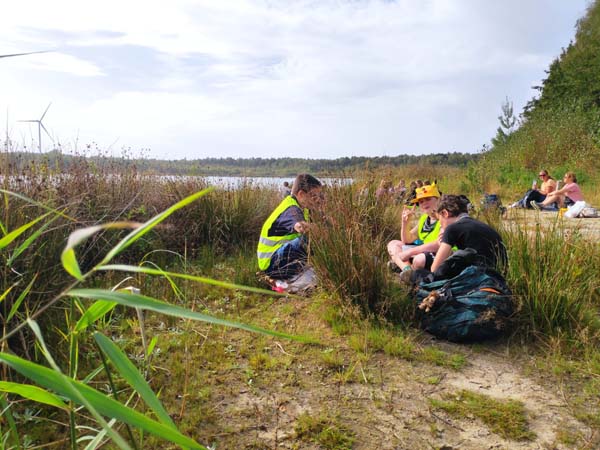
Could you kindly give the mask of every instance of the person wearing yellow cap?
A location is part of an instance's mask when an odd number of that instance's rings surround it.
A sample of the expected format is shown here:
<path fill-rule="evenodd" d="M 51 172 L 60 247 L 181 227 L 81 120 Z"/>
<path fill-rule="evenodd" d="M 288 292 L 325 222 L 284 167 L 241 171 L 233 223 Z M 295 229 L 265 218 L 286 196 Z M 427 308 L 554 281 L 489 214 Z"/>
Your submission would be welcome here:
<path fill-rule="evenodd" d="M 440 244 L 438 240 L 440 229 L 440 223 L 437 215 L 437 211 L 440 194 L 436 185 L 432 184 L 417 188 L 415 197 L 411 202 L 413 207 L 403 207 L 401 223 L 401 240 L 393 240 L 387 244 L 387 249 L 391 260 L 390 265 L 393 270 L 400 269 L 403 271 L 410 269 L 430 269 Z M 420 215 L 417 225 L 411 228 L 409 224 L 410 220 L 415 214 L 414 208 L 415 204 L 419 204 Z"/>

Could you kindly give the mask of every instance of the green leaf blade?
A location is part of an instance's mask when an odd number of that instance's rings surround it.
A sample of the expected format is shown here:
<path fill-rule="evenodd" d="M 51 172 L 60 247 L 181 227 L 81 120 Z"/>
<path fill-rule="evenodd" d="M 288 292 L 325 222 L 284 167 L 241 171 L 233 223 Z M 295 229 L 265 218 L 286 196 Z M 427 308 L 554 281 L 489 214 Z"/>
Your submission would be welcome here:
<path fill-rule="evenodd" d="M 44 388 L 52 390 L 81 405 L 80 399 L 74 395 L 71 389 L 73 388 L 101 414 L 142 429 L 161 438 L 177 444 L 185 448 L 190 448 L 206 450 L 205 447 L 177 431 L 149 418 L 138 412 L 121 404 L 115 400 L 80 382 L 68 378 L 46 367 L 31 362 L 10 354 L 0 353 L 0 361 L 5 363 L 15 370 Z"/>
<path fill-rule="evenodd" d="M 118 303 L 99 300 L 95 302 L 88 308 L 78 321 L 75 326 L 73 330 L 76 332 L 80 332 L 86 329 L 92 324 L 113 310 Z"/>
<path fill-rule="evenodd" d="M 92 334 L 98 344 L 123 377 L 135 391 L 139 393 L 142 398 L 157 416 L 161 423 L 171 428 L 176 429 L 175 425 L 168 413 L 164 408 L 162 404 L 145 380 L 131 362 L 113 342 L 101 333 L 96 332 Z"/>
<path fill-rule="evenodd" d="M 189 196 L 181 200 L 164 211 L 155 216 L 127 235 L 114 247 L 108 252 L 101 265 L 106 264 L 112 260 L 117 255 L 154 228 L 158 224 L 163 221 L 173 213 L 178 210 L 188 205 L 203 196 L 214 190 L 213 186 L 203 190 Z"/>
<path fill-rule="evenodd" d="M 0 250 L 3 249 L 9 245 L 22 234 L 37 223 L 46 217 L 51 213 L 47 213 L 23 225 L 9 233 L 0 239 Z"/>
<path fill-rule="evenodd" d="M 0 381 L 0 392 L 12 393 L 33 401 L 56 407 L 61 409 L 68 410 L 68 407 L 59 397 L 52 393 L 33 385 L 17 383 L 5 381 Z"/>
<path fill-rule="evenodd" d="M 236 328 L 271 336 L 283 338 L 305 343 L 318 343 L 314 339 L 304 336 L 299 336 L 265 329 L 251 325 L 244 324 L 214 317 L 161 301 L 147 296 L 97 289 L 73 289 L 66 294 L 72 296 L 91 299 L 111 301 L 126 306 L 154 311 L 160 313 L 184 319 L 188 319 L 205 322 L 211 324 Z"/>
<path fill-rule="evenodd" d="M 280 296 L 296 297 L 298 296 L 282 293 L 278 293 L 274 291 L 265 289 L 231 283 L 200 276 L 173 272 L 169 272 L 158 269 L 154 269 L 146 267 L 135 266 L 119 264 L 99 265 L 96 270 L 103 271 L 107 271 L 111 270 L 127 272 L 142 273 L 149 275 L 155 275 L 189 280 L 220 287 L 227 289 L 232 289 L 261 294 L 272 296 Z"/>

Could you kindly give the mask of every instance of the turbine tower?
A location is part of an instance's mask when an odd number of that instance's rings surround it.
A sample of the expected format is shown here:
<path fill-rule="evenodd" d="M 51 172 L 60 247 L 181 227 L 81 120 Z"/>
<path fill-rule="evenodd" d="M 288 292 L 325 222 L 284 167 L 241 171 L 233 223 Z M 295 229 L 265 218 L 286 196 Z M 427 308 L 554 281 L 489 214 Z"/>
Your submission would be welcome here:
<path fill-rule="evenodd" d="M 33 120 L 35 119 L 29 120 L 21 120 L 18 122 L 24 122 L 37 123 L 38 125 L 38 147 L 40 154 L 42 151 L 41 130 L 43 129 L 48 136 L 53 141 L 52 137 L 49 133 L 45 127 L 42 122 L 46 114 L 52 103 L 53 102 L 50 102 L 46 109 L 40 118 L 41 119 Z"/>

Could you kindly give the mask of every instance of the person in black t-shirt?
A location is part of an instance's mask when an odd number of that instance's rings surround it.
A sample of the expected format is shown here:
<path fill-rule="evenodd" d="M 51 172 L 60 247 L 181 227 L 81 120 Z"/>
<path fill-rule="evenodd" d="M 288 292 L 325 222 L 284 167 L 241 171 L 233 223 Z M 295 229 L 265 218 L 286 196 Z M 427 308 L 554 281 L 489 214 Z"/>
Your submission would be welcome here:
<path fill-rule="evenodd" d="M 460 250 L 471 248 L 477 252 L 477 263 L 482 266 L 494 269 L 501 268 L 507 264 L 507 255 L 505 246 L 499 233 L 488 225 L 473 218 L 469 217 L 466 202 L 457 195 L 444 195 L 441 200 L 438 207 L 438 214 L 443 232 L 440 246 L 430 270 L 434 273 L 440 266 L 452 253 L 452 247 L 456 247 Z"/>

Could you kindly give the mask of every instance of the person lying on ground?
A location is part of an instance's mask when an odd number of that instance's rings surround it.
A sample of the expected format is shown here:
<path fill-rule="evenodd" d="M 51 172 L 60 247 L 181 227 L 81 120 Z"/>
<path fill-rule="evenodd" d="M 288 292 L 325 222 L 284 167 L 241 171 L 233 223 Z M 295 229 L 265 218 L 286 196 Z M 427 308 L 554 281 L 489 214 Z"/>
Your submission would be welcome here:
<path fill-rule="evenodd" d="M 532 207 L 538 210 L 549 208 L 555 202 L 559 208 L 567 207 L 578 201 L 583 201 L 583 195 L 579 186 L 577 183 L 577 178 L 574 172 L 569 171 L 564 175 L 563 180 L 565 184 L 562 188 L 548 194 L 542 202 L 532 201 L 530 203 Z"/>
<path fill-rule="evenodd" d="M 537 188 L 537 181 L 534 181 L 532 188 L 526 192 L 522 199 L 512 204 L 510 207 L 515 208 L 515 207 L 522 208 L 532 208 L 530 202 L 532 201 L 541 202 L 545 200 L 548 194 L 556 190 L 557 184 L 556 180 L 551 176 L 549 175 L 548 171 L 544 169 L 539 172 L 539 177 L 542 181 L 541 187 Z"/>
<path fill-rule="evenodd" d="M 415 269 L 430 269 L 439 246 L 438 240 L 440 225 L 437 215 L 437 210 L 440 194 L 435 184 L 416 189 L 416 195 L 413 201 L 413 207 L 404 207 L 402 212 L 401 233 L 401 240 L 393 240 L 388 243 L 387 249 L 393 264 L 402 270 Z M 414 206 L 417 202 L 422 213 L 416 226 L 409 228 L 409 219 L 415 215 Z"/>
<path fill-rule="evenodd" d="M 444 195 L 440 200 L 437 211 L 442 230 L 441 235 L 441 242 L 430 271 L 435 272 L 448 258 L 452 253 L 454 247 L 460 250 L 470 248 L 476 251 L 475 263 L 486 268 L 499 269 L 502 273 L 507 263 L 507 252 L 501 237 L 497 231 L 488 225 L 469 216 L 466 202 L 458 195 Z"/>
<path fill-rule="evenodd" d="M 321 204 L 323 198 L 321 182 L 310 174 L 300 174 L 295 178 L 290 195 L 285 197 L 263 224 L 257 249 L 257 254 L 259 269 L 271 278 L 281 280 L 290 280 L 304 271 L 308 259 L 306 234 L 310 228 L 309 219 L 309 210 L 318 208 Z"/>

